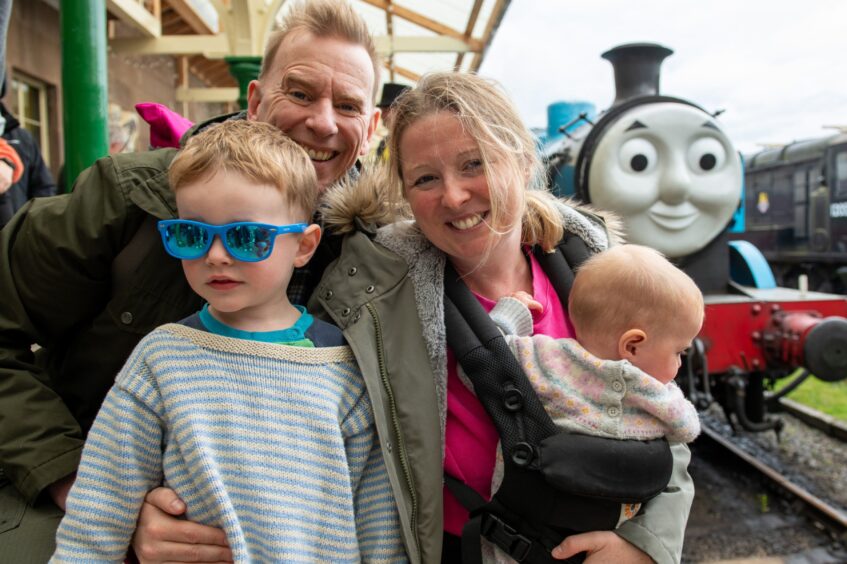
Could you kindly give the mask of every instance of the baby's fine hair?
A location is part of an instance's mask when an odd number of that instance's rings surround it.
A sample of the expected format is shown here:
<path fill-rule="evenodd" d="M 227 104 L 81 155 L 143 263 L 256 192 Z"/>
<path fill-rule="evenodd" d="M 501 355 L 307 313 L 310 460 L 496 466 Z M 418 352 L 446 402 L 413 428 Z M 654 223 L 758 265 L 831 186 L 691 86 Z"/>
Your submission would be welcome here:
<path fill-rule="evenodd" d="M 675 320 L 690 320 L 702 322 L 704 309 L 702 293 L 691 278 L 665 258 L 659 251 L 639 245 L 627 244 L 614 247 L 592 256 L 579 267 L 569 296 L 568 312 L 579 339 L 605 334 L 618 336 L 629 329 L 639 328 L 649 332 L 673 331 L 676 326 Z"/>
<path fill-rule="evenodd" d="M 237 173 L 258 184 L 265 184 L 276 187 L 284 196 L 288 205 L 302 214 L 302 220 L 310 220 L 315 210 L 319 194 L 315 170 L 306 152 L 298 145 L 275 127 L 263 122 L 235 119 L 212 125 L 190 138 L 183 149 L 179 151 L 169 167 L 168 177 L 172 190 L 176 191 L 184 185 L 205 180 L 222 171 Z"/>
<path fill-rule="evenodd" d="M 336 38 L 363 47 L 368 53 L 374 72 L 374 83 L 371 102 L 375 101 L 379 89 L 382 60 L 378 53 L 366 22 L 346 0 L 298 0 L 285 15 L 279 25 L 270 35 L 266 45 L 259 76 L 262 80 L 273 66 L 276 55 L 283 40 L 290 34 L 299 30 L 306 31 L 319 38 Z"/>
<path fill-rule="evenodd" d="M 478 144 L 490 192 L 492 225 L 503 226 L 520 219 L 522 226 L 522 241 L 528 244 L 539 244 L 546 250 L 552 249 L 563 236 L 560 213 L 553 201 L 555 197 L 545 188 L 543 172 L 534 136 L 523 123 L 515 106 L 496 83 L 473 74 L 454 72 L 438 72 L 424 75 L 413 89 L 402 94 L 392 105 L 392 115 L 389 139 L 390 171 L 397 191 L 392 195 L 395 201 L 402 201 L 402 155 L 400 145 L 404 131 L 417 121 L 440 112 L 452 114 L 458 119 L 464 129 Z M 521 190 L 521 209 L 506 209 L 505 202 L 509 201 L 509 190 Z"/>

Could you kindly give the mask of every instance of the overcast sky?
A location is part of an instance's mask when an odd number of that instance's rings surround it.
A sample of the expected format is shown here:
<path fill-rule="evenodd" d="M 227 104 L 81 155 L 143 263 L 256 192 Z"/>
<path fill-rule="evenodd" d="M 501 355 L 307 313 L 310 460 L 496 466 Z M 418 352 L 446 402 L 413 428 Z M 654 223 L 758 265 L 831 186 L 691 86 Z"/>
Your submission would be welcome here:
<path fill-rule="evenodd" d="M 835 131 L 821 128 L 826 125 L 847 126 L 847 0 L 513 0 L 479 72 L 500 81 L 517 104 L 525 121 L 532 127 L 546 127 L 546 107 L 557 100 L 582 100 L 594 103 L 599 111 L 608 107 L 614 97 L 612 66 L 599 55 L 612 47 L 630 42 L 655 42 L 675 51 L 662 65 L 661 93 L 691 100 L 709 111 L 726 109 L 719 121 L 742 152 L 756 151 L 764 143 L 785 143 L 796 139 L 822 137 Z"/>

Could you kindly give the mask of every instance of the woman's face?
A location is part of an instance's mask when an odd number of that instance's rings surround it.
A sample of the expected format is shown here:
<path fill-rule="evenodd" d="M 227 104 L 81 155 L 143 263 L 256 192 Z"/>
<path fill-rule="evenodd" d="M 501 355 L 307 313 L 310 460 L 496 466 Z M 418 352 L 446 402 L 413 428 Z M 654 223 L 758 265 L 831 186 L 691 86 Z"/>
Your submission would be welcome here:
<path fill-rule="evenodd" d="M 438 112 L 421 118 L 404 129 L 399 141 L 399 152 L 405 194 L 418 225 L 429 241 L 449 256 L 457 270 L 466 273 L 479 267 L 489 251 L 491 257 L 499 257 L 512 246 L 519 252 L 520 246 L 520 229 L 514 229 L 515 225 L 491 226 L 491 196 L 478 143 L 464 129 L 458 118 L 448 112 Z M 506 210 L 518 210 L 521 187 L 511 186 L 504 204 Z M 521 217 L 513 212 L 508 216 Z"/>

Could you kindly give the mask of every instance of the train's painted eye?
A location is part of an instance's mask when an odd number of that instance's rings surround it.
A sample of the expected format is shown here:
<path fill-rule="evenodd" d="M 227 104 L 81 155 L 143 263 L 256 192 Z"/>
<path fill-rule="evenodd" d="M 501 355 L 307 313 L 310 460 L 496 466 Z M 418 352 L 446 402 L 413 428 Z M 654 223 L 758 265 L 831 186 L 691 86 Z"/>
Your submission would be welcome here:
<path fill-rule="evenodd" d="M 726 153 L 723 144 L 713 137 L 704 137 L 695 141 L 690 147 L 687 155 L 689 168 L 698 173 L 709 172 L 720 169 L 724 164 L 726 160 Z"/>
<path fill-rule="evenodd" d="M 650 172 L 656 165 L 658 158 L 657 152 L 655 146 L 648 140 L 641 138 L 632 138 L 623 143 L 619 151 L 620 166 L 625 170 L 638 173 Z"/>

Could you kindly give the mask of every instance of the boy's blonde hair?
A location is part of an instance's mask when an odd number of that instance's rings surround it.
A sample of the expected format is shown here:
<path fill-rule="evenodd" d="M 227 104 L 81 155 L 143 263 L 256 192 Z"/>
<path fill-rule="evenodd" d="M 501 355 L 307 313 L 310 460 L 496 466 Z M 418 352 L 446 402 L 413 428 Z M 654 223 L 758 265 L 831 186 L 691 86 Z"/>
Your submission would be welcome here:
<path fill-rule="evenodd" d="M 314 167 L 305 151 L 297 144 L 275 127 L 266 123 L 246 120 L 229 120 L 211 126 L 190 138 L 183 149 L 179 151 L 169 167 L 168 177 L 171 188 L 176 192 L 182 186 L 204 180 L 221 171 L 240 174 L 256 183 L 274 186 L 282 193 L 290 207 L 297 212 L 299 219 L 310 221 L 316 208 L 319 193 Z M 249 186 L 236 188 L 249 190 Z"/>
<path fill-rule="evenodd" d="M 704 308 L 702 293 L 690 277 L 671 263 L 659 251 L 639 245 L 628 244 L 613 247 L 590 258 L 579 268 L 569 296 L 568 311 L 578 339 L 617 338 L 629 329 L 638 328 L 649 334 L 660 334 L 675 331 L 681 322 L 703 322 Z"/>
<path fill-rule="evenodd" d="M 546 189 L 535 138 L 522 121 L 514 105 L 495 83 L 472 74 L 453 72 L 441 72 L 424 75 L 415 88 L 402 94 L 392 105 L 392 117 L 389 138 L 390 168 L 394 187 L 393 202 L 401 202 L 404 196 L 402 173 L 402 155 L 399 144 L 406 129 L 419 120 L 439 112 L 454 114 L 464 129 L 478 144 L 490 193 L 491 209 L 491 224 L 497 229 L 513 225 L 516 219 L 521 219 L 523 243 L 539 244 L 546 250 L 551 250 L 563 238 L 561 215 L 553 202 L 554 196 Z M 520 209 L 515 210 L 504 209 L 510 191 L 516 187 L 521 191 Z"/>
<path fill-rule="evenodd" d="M 380 84 L 381 58 L 378 54 L 372 37 L 365 21 L 346 0 L 298 0 L 285 15 L 281 23 L 270 35 L 266 45 L 259 76 L 260 81 L 271 68 L 280 45 L 290 33 L 300 30 L 304 30 L 319 38 L 337 38 L 362 47 L 367 51 L 372 63 L 374 75 L 374 82 L 371 103 L 375 102 Z"/>

